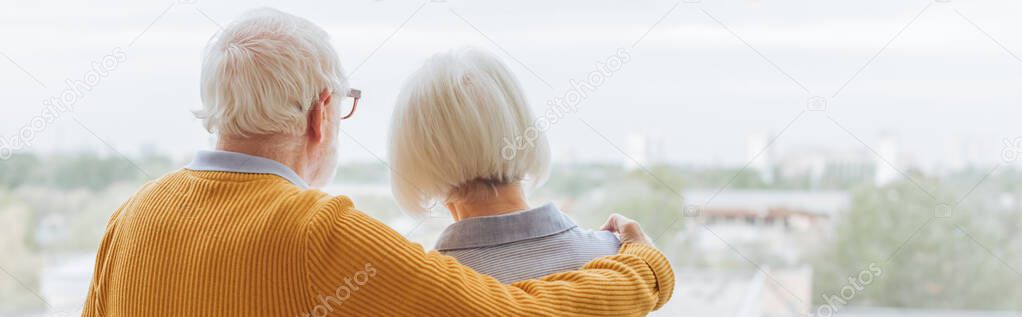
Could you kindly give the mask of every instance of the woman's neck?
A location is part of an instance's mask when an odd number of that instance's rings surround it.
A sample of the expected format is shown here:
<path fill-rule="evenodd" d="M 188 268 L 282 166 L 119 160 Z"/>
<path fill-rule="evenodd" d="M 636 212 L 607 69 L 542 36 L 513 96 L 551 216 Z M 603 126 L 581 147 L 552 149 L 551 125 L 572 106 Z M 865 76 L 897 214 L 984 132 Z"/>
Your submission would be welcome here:
<path fill-rule="evenodd" d="M 475 186 L 471 189 L 454 198 L 447 201 L 446 206 L 450 211 L 455 221 L 460 221 L 466 219 L 477 217 L 492 216 L 510 213 L 530 209 L 519 183 L 509 185 L 481 186 Z"/>

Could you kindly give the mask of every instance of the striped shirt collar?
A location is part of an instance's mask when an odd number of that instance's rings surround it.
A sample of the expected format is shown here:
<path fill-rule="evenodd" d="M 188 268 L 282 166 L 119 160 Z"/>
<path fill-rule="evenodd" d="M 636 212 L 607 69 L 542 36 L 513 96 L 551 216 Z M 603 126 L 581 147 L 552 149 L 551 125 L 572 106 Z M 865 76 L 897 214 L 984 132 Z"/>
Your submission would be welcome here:
<path fill-rule="evenodd" d="M 575 228 L 577 224 L 559 210 L 554 204 L 550 203 L 540 207 L 508 214 L 465 219 L 448 226 L 441 234 L 436 245 L 435 249 L 439 251 L 446 251 L 458 249 L 478 248 L 492 246 L 553 235 Z"/>
<path fill-rule="evenodd" d="M 259 174 L 270 174 L 278 176 L 286 180 L 303 189 L 308 189 L 308 185 L 292 170 L 288 167 L 276 161 L 267 158 L 234 152 L 224 151 L 199 151 L 196 155 L 192 162 L 188 164 L 185 168 L 190 170 L 199 171 L 214 171 Z"/>

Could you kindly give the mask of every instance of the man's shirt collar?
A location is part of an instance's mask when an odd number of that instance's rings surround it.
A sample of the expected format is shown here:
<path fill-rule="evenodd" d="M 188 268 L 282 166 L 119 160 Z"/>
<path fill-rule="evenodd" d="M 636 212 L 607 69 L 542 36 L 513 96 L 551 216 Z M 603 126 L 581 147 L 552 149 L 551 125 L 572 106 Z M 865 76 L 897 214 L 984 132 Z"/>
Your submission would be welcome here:
<path fill-rule="evenodd" d="M 297 186 L 303 189 L 307 189 L 308 185 L 292 170 L 288 167 L 276 161 L 267 158 L 234 152 L 224 151 L 199 151 L 196 155 L 192 162 L 188 164 L 185 168 L 190 170 L 199 171 L 214 171 L 259 174 L 270 174 L 278 176 L 287 180 Z"/>

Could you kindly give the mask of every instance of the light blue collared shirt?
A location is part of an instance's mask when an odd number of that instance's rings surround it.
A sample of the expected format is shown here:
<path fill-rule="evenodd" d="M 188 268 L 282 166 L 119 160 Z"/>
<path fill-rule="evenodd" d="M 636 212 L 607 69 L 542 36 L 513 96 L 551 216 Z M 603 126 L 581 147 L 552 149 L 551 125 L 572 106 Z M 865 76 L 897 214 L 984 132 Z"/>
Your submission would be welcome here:
<path fill-rule="evenodd" d="M 580 228 L 552 203 L 536 208 L 509 214 L 465 219 L 451 225 L 443 231 L 436 245 L 436 250 L 455 258 L 461 263 L 481 273 L 492 276 L 505 283 L 537 278 L 555 273 L 576 270 L 596 258 L 616 254 L 621 244 L 614 234 L 606 231 L 593 231 Z"/>
<path fill-rule="evenodd" d="M 270 174 L 278 176 L 287 180 L 297 186 L 303 189 L 308 189 L 308 185 L 292 170 L 288 167 L 276 161 L 267 158 L 234 152 L 224 151 L 199 151 L 196 155 L 192 162 L 188 164 L 185 168 L 190 170 L 199 171 L 215 171 L 258 174 Z"/>

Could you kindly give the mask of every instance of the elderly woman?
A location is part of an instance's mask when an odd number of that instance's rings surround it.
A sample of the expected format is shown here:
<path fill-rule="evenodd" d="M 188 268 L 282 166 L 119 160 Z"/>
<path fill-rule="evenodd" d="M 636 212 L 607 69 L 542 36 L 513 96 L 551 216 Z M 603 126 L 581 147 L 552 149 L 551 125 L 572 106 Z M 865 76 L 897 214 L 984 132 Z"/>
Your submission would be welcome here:
<path fill-rule="evenodd" d="M 438 202 L 443 202 L 456 221 L 442 233 L 436 246 L 437 250 L 480 272 L 508 283 L 576 269 L 595 258 L 617 253 L 620 243 L 612 232 L 583 230 L 553 204 L 530 206 L 525 195 L 525 188 L 533 188 L 546 179 L 550 163 L 550 149 L 543 132 L 534 126 L 535 120 L 518 81 L 503 63 L 491 54 L 473 49 L 464 49 L 435 55 L 409 79 L 398 99 L 391 129 L 390 142 L 393 192 L 403 209 L 424 214 Z"/>

